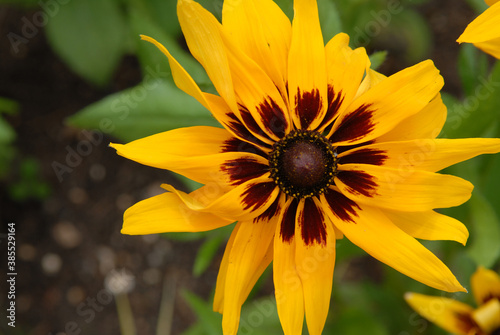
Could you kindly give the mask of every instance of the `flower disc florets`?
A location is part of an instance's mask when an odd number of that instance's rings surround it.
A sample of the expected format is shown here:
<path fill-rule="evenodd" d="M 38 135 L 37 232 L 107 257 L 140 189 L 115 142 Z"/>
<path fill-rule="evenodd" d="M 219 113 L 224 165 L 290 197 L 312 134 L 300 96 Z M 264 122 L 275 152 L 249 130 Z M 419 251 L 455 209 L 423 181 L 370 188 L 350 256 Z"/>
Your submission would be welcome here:
<path fill-rule="evenodd" d="M 305 198 L 315 196 L 323 193 L 332 182 L 337 172 L 337 155 L 336 150 L 326 138 L 317 132 L 313 131 L 307 131 L 297 130 L 292 132 L 279 141 L 275 143 L 269 159 L 272 178 L 282 191 L 291 196 L 297 198 Z"/>

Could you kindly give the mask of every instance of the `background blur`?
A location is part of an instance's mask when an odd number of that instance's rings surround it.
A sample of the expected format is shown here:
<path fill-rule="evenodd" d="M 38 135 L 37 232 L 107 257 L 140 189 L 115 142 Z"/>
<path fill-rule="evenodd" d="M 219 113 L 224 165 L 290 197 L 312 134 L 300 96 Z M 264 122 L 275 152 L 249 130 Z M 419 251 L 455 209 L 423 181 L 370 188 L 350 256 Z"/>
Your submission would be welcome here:
<path fill-rule="evenodd" d="M 136 202 L 161 192 L 160 183 L 169 183 L 186 191 L 197 186 L 168 172 L 143 166 L 118 156 L 108 145 L 109 141 L 124 142 L 181 126 L 217 125 L 207 110 L 173 85 L 167 60 L 155 47 L 139 40 L 139 33 L 152 36 L 165 45 L 206 92 L 214 90 L 200 65 L 189 55 L 178 24 L 174 0 L 0 0 L 0 255 L 0 333 L 40 335 L 54 334 L 221 334 L 220 315 L 211 311 L 212 297 L 223 249 L 231 228 L 201 234 L 171 234 L 143 236 L 120 235 L 123 211 Z M 406 1 L 392 0 L 318 0 L 325 41 L 341 30 L 350 34 L 352 46 L 366 46 L 378 71 L 388 75 L 430 57 L 446 79 L 443 97 L 449 109 L 449 118 L 442 135 L 446 137 L 500 137 L 498 124 L 500 109 L 500 66 L 470 45 L 459 46 L 455 41 L 472 19 L 486 8 L 481 0 Z M 411 280 L 373 259 L 345 239 L 339 241 L 332 304 L 324 334 L 445 334 L 442 330 L 420 318 L 403 301 L 405 291 L 448 296 L 473 304 L 471 294 L 444 294 Z M 500 239 L 500 199 L 496 191 L 500 185 L 500 155 L 477 158 L 447 171 L 465 177 L 475 184 L 474 196 L 466 205 L 445 212 L 465 222 L 472 234 L 466 248 L 454 242 L 424 243 L 449 265 L 461 283 L 470 288 L 469 277 L 479 264 L 499 271 Z M 282 334 L 273 299 L 272 275 L 268 269 L 244 306 L 240 334 Z M 15 223 L 16 253 L 16 328 L 7 327 L 6 247 L 8 223 Z M 222 0 L 202 0 L 202 5 L 220 18 Z M 292 1 L 276 1 L 292 17 Z"/>

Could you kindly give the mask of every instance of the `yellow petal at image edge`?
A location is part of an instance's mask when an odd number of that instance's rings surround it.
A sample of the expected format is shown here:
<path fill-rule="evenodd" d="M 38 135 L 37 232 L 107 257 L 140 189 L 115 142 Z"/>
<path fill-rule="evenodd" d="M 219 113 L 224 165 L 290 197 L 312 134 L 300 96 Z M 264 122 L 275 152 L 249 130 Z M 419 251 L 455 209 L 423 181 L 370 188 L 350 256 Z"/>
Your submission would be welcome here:
<path fill-rule="evenodd" d="M 488 299 L 492 297 L 500 297 L 500 276 L 495 272 L 491 270 L 487 269 L 483 267 L 479 267 L 476 271 L 471 278 L 471 285 L 475 300 L 478 306 L 482 305 Z"/>
<path fill-rule="evenodd" d="M 462 34 L 457 40 L 457 42 L 462 43 L 464 42 L 471 43 L 485 42 L 490 40 L 494 40 L 500 37 L 500 27 L 499 23 L 500 11 L 500 3 L 496 3 L 487 9 L 480 15 L 470 23 Z"/>
<path fill-rule="evenodd" d="M 444 329 L 454 334 L 461 335 L 469 335 L 467 325 L 460 319 L 460 315 L 469 315 L 473 311 L 472 307 L 461 302 L 445 297 L 436 297 L 424 295 L 416 293 L 405 293 L 405 299 L 407 302 L 415 311 L 428 320 L 434 323 Z"/>

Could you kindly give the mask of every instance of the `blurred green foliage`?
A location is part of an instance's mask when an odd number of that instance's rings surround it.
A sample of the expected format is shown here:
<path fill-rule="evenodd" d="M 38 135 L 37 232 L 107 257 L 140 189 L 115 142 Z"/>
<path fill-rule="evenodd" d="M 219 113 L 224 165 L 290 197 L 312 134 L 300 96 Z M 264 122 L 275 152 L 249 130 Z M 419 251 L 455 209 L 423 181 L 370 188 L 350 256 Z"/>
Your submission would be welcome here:
<path fill-rule="evenodd" d="M 58 6 L 56 15 L 51 15 L 46 27 L 47 37 L 53 48 L 72 70 L 90 83 L 103 88 L 109 86 L 124 55 L 131 54 L 138 58 L 143 80 L 136 86 L 113 94 L 85 108 L 67 120 L 69 124 L 78 127 L 99 130 L 125 142 L 156 133 L 176 128 L 195 125 L 217 126 L 215 119 L 191 97 L 175 87 L 166 57 L 151 44 L 140 40 L 139 34 L 149 35 L 165 45 L 204 91 L 216 93 L 204 70 L 187 51 L 177 19 L 174 1 L 154 0 L 74 0 Z M 354 262 L 365 259 L 366 253 L 345 239 L 338 241 L 336 266 L 331 311 L 324 333 L 356 334 L 445 334 L 419 317 L 404 302 L 403 295 L 407 290 L 436 295 L 442 294 L 411 279 L 384 265 L 380 265 L 381 273 L 377 282 L 363 278 L 349 279 L 349 270 Z M 325 42 L 340 31 L 349 33 L 352 47 L 365 46 L 372 52 L 371 59 L 374 69 L 384 63 L 387 53 L 405 60 L 410 65 L 428 57 L 433 41 L 430 28 L 418 10 L 418 6 L 429 1 L 403 0 L 317 0 Z M 457 274 L 458 280 L 468 286 L 470 276 L 478 264 L 497 269 L 500 255 L 500 196 L 500 154 L 476 158 L 445 170 L 470 180 L 477 186 L 473 198 L 466 205 L 442 211 L 466 223 L 472 235 L 467 247 L 451 242 L 424 242 Z M 442 93 L 450 115 L 440 136 L 449 138 L 472 137 L 500 137 L 499 121 L 500 117 L 500 63 L 492 64 L 492 59 L 470 45 L 463 45 L 457 59 L 463 94 L 459 97 Z M 281 332 L 273 296 L 258 294 L 261 280 L 243 307 L 241 326 L 242 334 L 248 325 L 248 334 L 276 334 Z M 184 240 L 199 240 L 201 245 L 192 270 L 196 276 L 203 274 L 223 247 L 232 229 L 232 225 L 224 229 L 213 232 L 190 234 L 165 234 L 168 238 Z M 212 298 L 204 299 L 185 291 L 183 297 L 198 317 L 198 321 L 183 334 L 221 334 L 221 315 L 212 311 Z M 0 176 L 10 160 L 15 133 L 0 115 Z M 25 180 L 17 186 L 18 197 L 30 192 L 44 193 L 43 186 L 37 190 L 37 162 L 30 161 L 21 170 Z M 198 0 L 217 17 L 221 18 L 222 0 Z M 0 98 L 0 112 L 14 112 L 17 106 L 15 102 Z M 288 17 L 293 17 L 292 0 L 276 0 Z M 39 6 L 39 0 L 0 0 L 0 2 L 28 6 Z M 486 8 L 483 0 L 467 0 L 477 14 Z M 452 296 L 460 300 L 471 301 L 470 295 L 459 294 Z M 195 189 L 197 184 L 189 184 L 190 188 Z M 269 278 L 269 270 L 263 278 Z"/>
<path fill-rule="evenodd" d="M 19 110 L 19 104 L 11 99 L 0 97 L 0 181 L 4 182 L 10 198 L 18 202 L 29 200 L 40 200 L 46 198 L 50 193 L 50 188 L 48 184 L 42 180 L 39 163 L 36 159 L 29 157 L 24 157 L 17 149 L 15 143 L 17 136 L 15 130 L 3 117 L 7 115 L 16 115 Z"/>
<path fill-rule="evenodd" d="M 15 131 L 9 123 L 4 119 L 4 115 L 12 114 L 16 114 L 18 111 L 18 105 L 15 101 L 8 99 L 0 97 L 0 180 L 4 178 L 10 169 L 10 165 L 13 158 L 15 154 L 15 147 L 13 143 L 16 137 Z"/>

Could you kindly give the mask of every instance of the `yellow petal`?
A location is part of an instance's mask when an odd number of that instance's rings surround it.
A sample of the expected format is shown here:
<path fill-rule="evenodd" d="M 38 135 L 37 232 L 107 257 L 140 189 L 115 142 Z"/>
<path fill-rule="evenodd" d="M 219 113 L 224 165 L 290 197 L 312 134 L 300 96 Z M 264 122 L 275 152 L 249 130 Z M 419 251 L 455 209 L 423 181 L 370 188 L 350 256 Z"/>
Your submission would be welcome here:
<path fill-rule="evenodd" d="M 371 163 L 399 170 L 397 171 L 398 176 L 403 178 L 414 173 L 415 170 L 423 170 L 433 172 L 441 170 L 447 167 L 472 158 L 482 154 L 491 154 L 500 152 L 500 139 L 474 138 L 467 139 L 420 139 L 405 141 L 377 143 L 364 146 L 344 152 L 339 155 L 340 162 L 359 163 L 369 162 L 375 156 L 381 159 Z"/>
<path fill-rule="evenodd" d="M 278 313 L 284 334 L 289 335 L 301 334 L 302 330 L 304 315 L 304 296 L 300 277 L 297 271 L 296 262 L 296 243 L 295 238 L 285 242 L 280 238 L 281 224 L 277 224 L 274 240 L 273 280 L 275 287 L 275 293 Z M 285 206 L 283 215 L 295 215 L 295 212 L 291 213 L 287 213 L 286 209 L 290 206 L 291 198 Z"/>
<path fill-rule="evenodd" d="M 445 297 L 436 297 L 428 296 L 416 293 L 405 293 L 405 299 L 410 306 L 418 313 L 425 318 L 451 333 L 459 335 L 471 335 L 470 331 L 472 330 L 470 323 L 464 321 L 469 318 L 473 308 L 461 302 Z"/>
<path fill-rule="evenodd" d="M 282 137 L 291 130 L 292 125 L 289 119 L 288 112 L 288 108 L 275 84 L 263 70 L 251 59 L 235 46 L 225 32 L 221 32 L 225 44 L 234 87 L 240 105 L 239 112 L 243 122 L 249 130 L 264 141 L 271 144 Z M 268 136 L 271 140 L 264 137 L 264 134 Z"/>
<path fill-rule="evenodd" d="M 318 10 L 316 0 L 296 0 L 294 3 L 294 18 L 292 24 L 292 38 L 288 62 L 288 79 L 289 97 L 292 119 L 298 129 L 314 129 L 319 126 L 324 117 L 328 106 L 325 54 L 324 44 L 318 16 Z"/>
<path fill-rule="evenodd" d="M 325 47 L 328 94 L 330 102 L 323 125 L 326 125 L 345 110 L 354 98 L 364 75 L 370 64 L 369 59 L 364 48 L 359 48 L 352 50 L 349 46 L 349 36 L 343 33 L 339 33 L 330 40 Z"/>
<path fill-rule="evenodd" d="M 494 334 L 496 330 L 500 329 L 500 299 L 491 299 L 482 305 L 472 312 L 472 318 L 477 324 L 482 331 L 486 334 Z"/>
<path fill-rule="evenodd" d="M 265 166 L 269 165 L 267 160 L 256 154 L 237 152 L 227 152 L 221 153 L 225 143 L 231 136 L 226 130 L 212 127 L 193 127 L 189 128 L 181 128 L 140 139 L 125 145 L 115 144 L 110 144 L 120 155 L 145 165 L 168 170 L 181 174 L 191 179 L 204 184 L 213 184 L 223 187 L 230 182 L 231 175 L 224 170 L 224 166 L 233 162 L 242 162 L 246 157 Z"/>
<path fill-rule="evenodd" d="M 443 102 L 440 94 L 439 94 L 420 111 L 413 115 L 403 120 L 394 128 L 385 134 L 376 139 L 377 142 L 381 142 L 400 141 L 416 139 L 436 138 L 440 133 L 445 123 L 447 116 L 447 109 Z"/>
<path fill-rule="evenodd" d="M 469 24 L 463 33 L 456 41 L 460 43 L 466 42 L 475 44 L 478 47 L 494 56 L 499 59 L 500 55 L 500 46 L 498 42 L 500 42 L 500 27 L 498 24 L 498 19 L 500 16 L 500 4 L 496 3 L 491 6 Z"/>
<path fill-rule="evenodd" d="M 381 82 L 387 78 L 388 77 L 372 69 L 367 69 L 367 70 L 366 74 L 359 87 L 354 98 L 355 99 L 356 99 L 360 96 L 366 92 L 372 87 L 376 85 Z"/>
<path fill-rule="evenodd" d="M 193 211 L 187 207 L 175 193 L 164 193 L 139 202 L 134 205 L 125 211 L 123 227 L 121 231 L 124 234 L 136 235 L 162 233 L 169 232 L 195 232 L 212 230 L 230 224 L 232 220 L 226 220 L 209 213 L 204 213 Z"/>
<path fill-rule="evenodd" d="M 489 298 L 496 297 L 500 300 L 500 276 L 495 272 L 480 266 L 471 278 L 471 285 L 475 300 L 478 306 L 483 305 Z"/>
<path fill-rule="evenodd" d="M 287 69 L 288 55 L 291 37 L 291 24 L 288 18 L 274 1 L 268 0 L 255 0 L 251 1 L 229 0 L 224 1 L 222 16 L 223 28 L 230 36 L 233 43 L 237 46 L 263 69 L 283 94 L 286 94 Z"/>
<path fill-rule="evenodd" d="M 396 270 L 431 287 L 449 292 L 466 291 L 447 267 L 431 252 L 413 238 L 394 225 L 380 210 L 364 206 L 360 209 L 355 209 L 354 222 L 346 221 L 338 218 L 329 207 L 325 209 L 331 220 L 344 234 L 349 240 L 378 260 L 392 267 Z"/>
<path fill-rule="evenodd" d="M 170 192 L 175 193 L 179 198 L 190 210 L 197 211 L 203 211 L 210 204 L 225 194 L 229 190 L 226 188 L 224 188 L 217 185 L 210 185 L 212 184 L 205 185 L 190 193 L 189 194 L 182 191 L 176 189 L 172 186 L 168 184 L 162 184 L 161 187 L 166 190 Z"/>
<path fill-rule="evenodd" d="M 158 155 L 175 156 L 182 156 L 186 157 L 195 156 L 216 154 L 221 152 L 225 141 L 231 138 L 231 134 L 225 130 L 220 128 L 204 126 L 193 126 L 195 127 L 180 128 L 146 137 L 141 139 L 136 140 L 125 145 L 115 144 L 111 143 L 110 146 L 122 150 L 133 150 L 138 147 L 137 151 L 143 150 L 147 150 L 147 147 L 152 147 Z M 150 153 L 144 155 L 146 156 L 150 154 Z M 126 157 L 132 159 L 134 158 Z"/>
<path fill-rule="evenodd" d="M 409 235 L 419 239 L 432 240 L 453 240 L 465 245 L 469 235 L 469 233 L 465 225 L 459 221 L 451 217 L 433 211 L 417 212 L 405 212 L 385 210 L 383 211 L 391 221 L 398 227 Z"/>
<path fill-rule="evenodd" d="M 179 0 L 177 7 L 178 18 L 188 46 L 192 55 L 201 63 L 218 92 L 224 99 L 233 111 L 236 112 L 237 108 L 236 100 L 231 73 L 224 43 L 220 33 L 220 24 L 215 17 L 196 2 L 189 0 Z"/>
<path fill-rule="evenodd" d="M 274 219 L 270 220 L 254 221 L 246 221 L 241 224 L 233 243 L 229 256 L 227 270 L 224 297 L 224 304 L 222 325 L 224 334 L 236 334 L 238 329 L 241 307 L 257 280 L 265 269 L 271 262 L 273 255 L 272 250 L 273 240 L 277 218 L 273 217 Z"/>
<path fill-rule="evenodd" d="M 178 4 L 179 21 L 189 47 L 192 53 L 204 67 L 217 90 L 231 109 L 255 136 L 272 145 L 273 141 L 267 139 L 263 133 L 277 141 L 285 132 L 290 130 L 291 125 L 286 114 L 287 108 L 280 93 L 273 82 L 263 70 L 237 47 L 232 42 L 213 15 L 198 4 L 188 0 L 180 0 Z"/>
<path fill-rule="evenodd" d="M 144 35 L 140 35 L 141 39 L 149 42 L 153 44 L 161 51 L 167 56 L 171 70 L 174 81 L 178 88 L 179 88 L 196 99 L 199 102 L 206 108 L 210 110 L 211 109 L 209 103 L 205 99 L 200 89 L 193 79 L 163 45 L 154 39 L 150 37 Z"/>
<path fill-rule="evenodd" d="M 229 262 L 229 256 L 239 229 L 241 226 L 241 221 L 236 223 L 235 227 L 232 232 L 227 243 L 222 260 L 220 265 L 218 274 L 217 279 L 215 292 L 213 304 L 213 310 L 222 314 L 223 313 L 225 288 L 227 277 L 227 270 Z"/>
<path fill-rule="evenodd" d="M 210 110 L 214 117 L 230 132 L 236 137 L 244 141 L 250 142 L 262 147 L 262 143 L 243 125 L 239 111 L 232 109 L 223 98 L 207 93 L 202 92 L 198 86 L 186 71 L 182 67 L 171 55 L 165 47 L 155 40 L 147 36 L 141 35 L 141 38 L 150 42 L 157 46 L 168 58 L 174 80 L 177 86 L 185 92 L 195 98 L 205 107 Z"/>
<path fill-rule="evenodd" d="M 335 183 L 343 194 L 354 201 L 372 206 L 405 212 L 426 211 L 436 208 L 446 208 L 460 205 L 470 198 L 473 186 L 470 182 L 455 176 L 440 174 L 417 170 L 407 174 L 401 175 L 401 170 L 365 164 L 348 164 L 339 166 L 339 173 L 335 179 Z"/>
<path fill-rule="evenodd" d="M 224 193 L 224 189 L 215 185 L 207 185 L 202 188 L 207 196 L 204 200 L 199 198 L 197 192 L 195 197 L 191 197 L 180 191 L 173 189 L 168 185 L 161 185 L 166 189 L 173 192 L 176 192 L 188 207 L 193 210 L 205 212 L 209 212 L 234 221 L 239 220 L 249 220 L 258 216 L 268 209 L 277 197 L 279 193 L 279 189 L 270 178 L 269 173 L 265 173 L 262 177 L 254 178 L 248 181 L 244 182 Z"/>
<path fill-rule="evenodd" d="M 210 106 L 212 114 L 225 128 L 237 138 L 254 146 L 265 152 L 271 151 L 271 145 L 260 140 L 260 136 L 257 138 L 255 134 L 248 130 L 242 121 L 240 120 L 241 116 L 240 114 L 235 114 L 221 97 L 208 93 L 203 93 L 203 95 Z M 241 149 L 238 151 L 248 151 L 248 147 L 245 150 Z"/>
<path fill-rule="evenodd" d="M 491 6 L 499 1 L 500 0 L 485 0 L 485 3 L 489 6 Z"/>
<path fill-rule="evenodd" d="M 335 260 L 335 247 L 336 239 L 334 230 L 331 221 L 323 214 L 326 227 L 326 244 L 313 243 L 312 245 L 307 245 L 302 234 L 301 224 L 308 225 L 308 221 L 311 220 L 312 211 L 305 211 L 304 202 L 313 200 L 306 200 L 300 202 L 298 207 L 295 231 L 296 252 L 295 257 L 296 268 L 302 284 L 306 319 L 309 334 L 314 335 L 321 335 L 328 313 L 330 302 L 333 280 L 333 276 Z M 322 207 L 321 203 L 315 199 L 315 204 L 319 210 Z"/>
<path fill-rule="evenodd" d="M 484 52 L 489 54 L 494 57 L 498 59 L 500 59 L 500 37 L 499 37 L 486 41 L 473 43 L 476 47 L 480 49 Z"/>
<path fill-rule="evenodd" d="M 375 139 L 390 131 L 403 120 L 419 112 L 436 96 L 443 85 L 443 79 L 439 74 L 432 61 L 428 60 L 399 72 L 382 81 L 357 98 L 335 122 L 332 131 L 331 141 L 340 144 L 348 145 L 360 143 Z"/>

